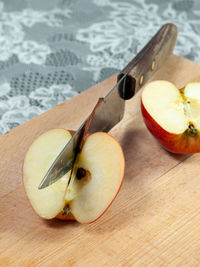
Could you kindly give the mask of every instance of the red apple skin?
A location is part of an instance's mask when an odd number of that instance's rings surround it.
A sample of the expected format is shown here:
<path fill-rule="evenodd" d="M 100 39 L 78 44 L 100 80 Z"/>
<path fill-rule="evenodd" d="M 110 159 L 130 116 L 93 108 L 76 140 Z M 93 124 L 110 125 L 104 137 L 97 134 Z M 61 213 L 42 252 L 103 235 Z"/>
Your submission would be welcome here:
<path fill-rule="evenodd" d="M 76 221 L 76 220 L 73 215 L 72 213 L 66 214 L 68 215 L 63 215 L 63 213 L 61 212 L 55 217 L 56 219 L 65 220 Z"/>
<path fill-rule="evenodd" d="M 152 117 L 148 112 L 144 106 L 142 100 L 141 101 L 141 110 L 143 117 L 144 123 L 145 121 L 146 126 L 151 133 L 165 149 L 171 152 L 179 154 L 189 154 L 196 153 L 200 152 L 200 136 L 198 131 L 197 134 L 195 137 L 190 136 L 184 132 L 180 134 L 169 133 L 158 124 Z"/>

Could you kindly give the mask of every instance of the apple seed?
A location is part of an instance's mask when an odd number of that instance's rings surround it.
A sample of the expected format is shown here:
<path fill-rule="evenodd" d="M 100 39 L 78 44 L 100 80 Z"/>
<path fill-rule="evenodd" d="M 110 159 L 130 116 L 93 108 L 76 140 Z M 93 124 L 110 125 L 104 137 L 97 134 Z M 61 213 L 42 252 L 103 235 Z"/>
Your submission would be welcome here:
<path fill-rule="evenodd" d="M 86 176 L 86 170 L 83 168 L 78 168 L 77 171 L 76 176 L 78 180 L 80 180 L 84 177 Z"/>

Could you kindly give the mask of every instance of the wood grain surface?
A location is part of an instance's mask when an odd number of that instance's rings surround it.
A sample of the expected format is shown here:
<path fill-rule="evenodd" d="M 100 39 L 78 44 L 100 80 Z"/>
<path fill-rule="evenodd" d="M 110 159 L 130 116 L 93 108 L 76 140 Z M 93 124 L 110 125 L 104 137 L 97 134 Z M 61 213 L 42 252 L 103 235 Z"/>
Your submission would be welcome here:
<path fill-rule="evenodd" d="M 126 170 L 124 183 L 118 196 L 107 212 L 99 220 L 92 224 L 84 225 L 74 222 L 64 222 L 56 220 L 46 221 L 39 218 L 33 211 L 24 192 L 22 181 L 22 169 L 23 159 L 29 146 L 35 138 L 46 130 L 53 128 L 62 127 L 75 130 L 89 113 L 99 97 L 104 95 L 116 81 L 116 75 L 90 89 L 7 133 L 0 137 L 0 168 L 1 172 L 0 201 L 0 266 L 154 266 L 200 266 L 200 154 L 183 156 L 171 154 L 162 149 L 146 129 L 142 120 L 140 112 L 140 92 L 132 99 L 127 101 L 125 117 L 110 133 L 118 139 L 124 150 L 126 161 Z M 173 82 L 180 88 L 190 81 L 200 81 L 200 66 L 183 58 L 172 55 L 163 67 L 156 73 L 153 79 L 165 79 Z"/>

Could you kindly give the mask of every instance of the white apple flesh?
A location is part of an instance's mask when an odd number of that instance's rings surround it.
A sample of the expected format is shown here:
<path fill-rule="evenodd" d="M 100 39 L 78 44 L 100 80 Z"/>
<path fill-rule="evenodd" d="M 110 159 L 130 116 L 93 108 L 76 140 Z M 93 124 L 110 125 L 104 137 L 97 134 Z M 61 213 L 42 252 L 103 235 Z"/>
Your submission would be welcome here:
<path fill-rule="evenodd" d="M 163 146 L 168 150 L 172 152 L 185 154 L 190 153 L 200 152 L 200 139 L 199 135 L 200 125 L 200 83 L 190 83 L 180 90 L 171 83 L 167 81 L 154 81 L 147 84 L 143 90 L 141 102 L 141 109 L 146 126 L 161 144 Z"/>
<path fill-rule="evenodd" d="M 90 223 L 100 217 L 109 206 L 118 193 L 123 180 L 124 174 L 125 164 L 123 152 L 119 143 L 113 137 L 106 133 L 101 132 L 90 135 L 85 139 L 83 147 L 77 158 L 73 171 L 69 187 L 67 187 L 70 175 L 70 171 L 59 180 L 46 188 L 38 190 L 38 187 L 46 172 L 61 150 L 71 137 L 70 132 L 64 129 L 55 129 L 47 132 L 38 137 L 29 148 L 25 157 L 23 170 L 23 174 L 25 190 L 33 208 L 38 215 L 45 219 L 51 219 L 57 217 L 63 219 L 69 219 L 73 218 L 82 223 Z"/>

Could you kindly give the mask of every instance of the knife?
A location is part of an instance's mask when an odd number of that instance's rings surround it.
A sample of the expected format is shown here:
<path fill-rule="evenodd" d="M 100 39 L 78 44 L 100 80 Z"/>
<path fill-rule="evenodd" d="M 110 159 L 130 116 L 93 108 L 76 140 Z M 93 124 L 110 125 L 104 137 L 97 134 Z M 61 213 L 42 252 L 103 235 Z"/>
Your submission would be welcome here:
<path fill-rule="evenodd" d="M 53 163 L 42 180 L 38 188 L 39 189 L 45 188 L 58 180 L 69 171 L 73 170 L 73 166 L 76 160 L 77 155 L 81 150 L 86 132 L 92 133 L 100 131 L 107 132 L 115 126 L 123 118 L 125 107 L 125 101 L 133 97 L 137 92 L 152 76 L 166 60 L 173 51 L 176 42 L 177 34 L 177 28 L 174 24 L 168 23 L 161 27 L 157 33 L 153 37 L 128 65 L 121 71 L 117 77 L 117 82 L 104 98 L 100 98 L 89 116 L 85 120 L 80 127 L 62 150 Z M 68 184 L 70 183 L 70 178 Z"/>

